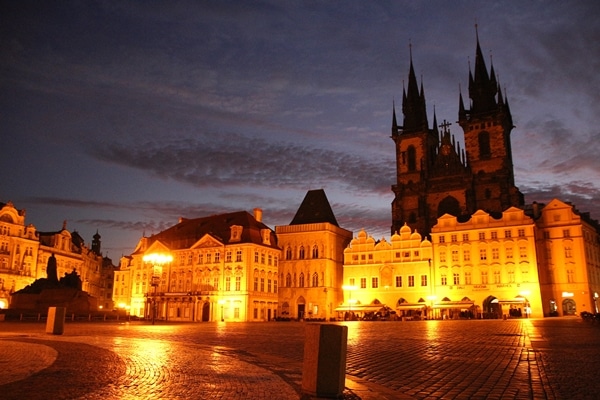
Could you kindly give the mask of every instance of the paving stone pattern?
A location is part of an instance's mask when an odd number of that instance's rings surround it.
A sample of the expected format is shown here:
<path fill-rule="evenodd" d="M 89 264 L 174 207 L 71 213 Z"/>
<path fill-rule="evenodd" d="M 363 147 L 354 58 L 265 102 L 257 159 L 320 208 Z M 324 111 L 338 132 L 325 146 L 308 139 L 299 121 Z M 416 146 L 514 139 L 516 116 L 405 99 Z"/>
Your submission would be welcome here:
<path fill-rule="evenodd" d="M 0 399 L 299 399 L 301 395 L 301 379 L 304 339 L 304 322 L 171 324 L 160 322 L 154 326 L 144 322 L 120 323 L 104 322 L 66 323 L 64 335 L 47 335 L 43 323 L 1 322 L 0 327 Z M 410 399 L 600 399 L 599 363 L 600 359 L 600 325 L 572 318 L 538 320 L 472 321 L 351 322 L 344 323 L 348 328 L 347 387 L 342 397 L 347 400 Z"/>

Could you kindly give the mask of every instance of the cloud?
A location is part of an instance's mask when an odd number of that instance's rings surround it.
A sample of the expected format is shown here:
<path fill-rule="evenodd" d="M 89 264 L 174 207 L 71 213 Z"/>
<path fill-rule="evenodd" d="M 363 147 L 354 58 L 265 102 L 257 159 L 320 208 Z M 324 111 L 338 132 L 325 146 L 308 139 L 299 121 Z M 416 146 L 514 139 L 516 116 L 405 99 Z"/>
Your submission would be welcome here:
<path fill-rule="evenodd" d="M 88 149 L 89 154 L 100 160 L 145 170 L 162 177 L 191 184 L 200 188 L 213 187 L 238 186 L 280 188 L 304 188 L 308 182 L 324 185 L 333 182 L 339 183 L 349 191 L 364 190 L 375 192 L 388 192 L 393 172 L 388 160 L 371 160 L 359 154 L 354 154 L 290 143 L 268 141 L 258 138 L 251 138 L 236 134 L 206 134 L 201 137 L 191 138 L 169 138 L 141 143 L 133 148 L 125 144 L 114 141 L 110 143 L 96 143 Z"/>

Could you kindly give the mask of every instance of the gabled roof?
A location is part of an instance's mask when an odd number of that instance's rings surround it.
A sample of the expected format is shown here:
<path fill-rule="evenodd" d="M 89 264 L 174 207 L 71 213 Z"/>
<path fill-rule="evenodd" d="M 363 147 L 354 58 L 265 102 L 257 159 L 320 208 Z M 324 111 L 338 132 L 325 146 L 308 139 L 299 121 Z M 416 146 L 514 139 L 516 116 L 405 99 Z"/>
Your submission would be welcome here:
<path fill-rule="evenodd" d="M 261 234 L 261 230 L 266 229 L 271 230 L 270 247 L 277 247 L 276 237 L 270 228 L 263 223 L 256 220 L 252 215 L 245 211 L 240 211 L 231 213 L 221 214 L 200 218 L 190 219 L 182 218 L 179 223 L 163 231 L 148 238 L 149 245 L 158 240 L 172 250 L 190 248 L 206 235 L 209 235 L 223 244 L 230 244 L 231 234 L 231 226 L 235 225 L 243 227 L 241 238 L 234 243 L 248 243 L 263 244 L 263 240 Z"/>
<path fill-rule="evenodd" d="M 326 195 L 323 189 L 318 189 L 316 190 L 309 190 L 306 195 L 290 224 L 291 225 L 296 225 L 327 222 L 339 227 L 336 219 Z"/>

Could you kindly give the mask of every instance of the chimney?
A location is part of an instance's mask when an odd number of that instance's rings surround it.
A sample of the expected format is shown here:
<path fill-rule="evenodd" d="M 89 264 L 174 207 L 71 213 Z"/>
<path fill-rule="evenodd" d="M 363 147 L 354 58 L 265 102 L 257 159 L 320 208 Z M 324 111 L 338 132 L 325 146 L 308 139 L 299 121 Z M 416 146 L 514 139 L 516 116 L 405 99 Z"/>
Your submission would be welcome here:
<path fill-rule="evenodd" d="M 254 208 L 254 217 L 257 222 L 262 222 L 262 216 L 263 210 L 260 208 Z"/>

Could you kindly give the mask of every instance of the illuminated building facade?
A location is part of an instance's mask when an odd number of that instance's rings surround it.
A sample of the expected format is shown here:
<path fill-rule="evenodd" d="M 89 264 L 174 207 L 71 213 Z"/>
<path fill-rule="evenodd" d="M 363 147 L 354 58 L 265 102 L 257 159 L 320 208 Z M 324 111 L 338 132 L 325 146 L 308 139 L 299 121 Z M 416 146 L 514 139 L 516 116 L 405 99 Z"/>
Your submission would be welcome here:
<path fill-rule="evenodd" d="M 86 245 L 83 239 L 76 231 L 68 232 L 65 222 L 61 230 L 53 232 L 40 232 L 31 224 L 25 225 L 25 210 L 18 210 L 9 202 L 5 204 L 0 203 L 0 308 L 8 308 L 10 301 L 10 294 L 26 287 L 37 279 L 46 278 L 46 267 L 50 256 L 54 253 L 57 263 L 57 274 L 59 279 L 74 270 L 79 274 L 82 282 L 82 290 L 97 298 L 103 298 L 102 303 L 112 307 L 112 291 L 106 292 L 112 285 L 112 277 L 103 274 L 104 268 L 111 261 L 102 257 L 100 251 L 100 236 L 96 232 L 91 248 Z"/>
<path fill-rule="evenodd" d="M 267 321 L 277 317 L 278 303 L 278 267 L 280 252 L 274 232 L 262 223 L 262 210 L 256 208 L 254 216 L 244 211 L 193 219 L 181 219 L 179 223 L 155 235 L 142 238 L 131 256 L 121 258 L 120 270 L 115 273 L 115 304 L 121 308 L 128 308 L 130 315 L 174 321 Z M 147 258 L 151 255 L 169 255 L 170 261 L 158 265 Z"/>
<path fill-rule="evenodd" d="M 377 241 L 362 229 L 344 251 L 344 304 L 337 308 L 339 316 L 348 319 L 363 318 L 379 312 L 384 305 L 398 311 L 398 316 L 409 317 L 418 316 L 424 318 L 427 314 L 427 300 L 433 295 L 431 278 L 433 251 L 432 244 L 405 225 L 388 242 L 383 238 Z"/>
<path fill-rule="evenodd" d="M 279 245 L 282 251 L 279 267 L 279 292 L 280 314 L 281 318 L 329 320 L 337 314 L 333 311 L 344 298 L 341 290 L 343 275 L 343 252 L 352 237 L 352 233 L 339 227 L 324 191 L 322 189 L 308 191 L 291 223 L 286 226 L 276 226 L 276 232 Z"/>
<path fill-rule="evenodd" d="M 600 312 L 599 296 L 600 292 L 600 236 L 598 232 L 598 222 L 590 219 L 588 214 L 581 214 L 571 205 L 555 199 L 544 206 L 534 204 L 534 213 L 536 217 L 538 259 L 540 274 L 540 289 L 542 294 L 544 315 L 571 315 L 584 311 L 596 313 Z"/>

